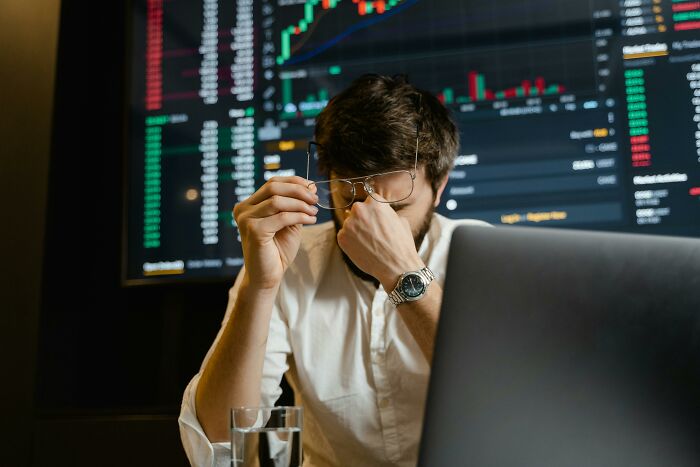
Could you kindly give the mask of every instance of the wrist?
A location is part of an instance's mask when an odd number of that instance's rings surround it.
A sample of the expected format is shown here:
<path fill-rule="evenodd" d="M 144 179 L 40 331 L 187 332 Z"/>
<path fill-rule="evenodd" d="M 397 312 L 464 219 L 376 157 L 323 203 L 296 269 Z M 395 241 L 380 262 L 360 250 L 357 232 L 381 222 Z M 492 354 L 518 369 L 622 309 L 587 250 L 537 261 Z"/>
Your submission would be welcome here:
<path fill-rule="evenodd" d="M 402 274 L 398 280 L 396 285 L 392 290 L 388 292 L 389 298 L 396 307 L 407 302 L 414 302 L 420 300 L 425 296 L 430 285 L 435 278 L 434 274 L 428 267 L 424 267 L 419 270 L 409 271 Z"/>
<path fill-rule="evenodd" d="M 256 296 L 262 299 L 266 299 L 275 298 L 280 287 L 281 281 L 273 281 L 269 283 L 261 283 L 253 279 L 246 269 L 241 284 L 241 291 L 245 291 L 245 293 Z"/>
<path fill-rule="evenodd" d="M 386 292 L 390 292 L 395 288 L 401 275 L 407 272 L 418 271 L 425 267 L 424 261 L 417 255 L 415 257 L 394 265 L 386 270 L 381 277 L 377 277 Z"/>

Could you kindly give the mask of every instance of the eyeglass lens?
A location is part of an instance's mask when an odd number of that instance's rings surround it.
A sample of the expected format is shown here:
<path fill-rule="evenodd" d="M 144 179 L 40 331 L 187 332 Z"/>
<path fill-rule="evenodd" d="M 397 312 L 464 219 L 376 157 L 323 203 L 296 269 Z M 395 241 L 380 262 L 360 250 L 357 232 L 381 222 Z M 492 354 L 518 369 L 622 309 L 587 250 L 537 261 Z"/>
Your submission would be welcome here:
<path fill-rule="evenodd" d="M 319 200 L 317 204 L 321 207 L 327 209 L 338 209 L 347 208 L 356 200 L 363 201 L 367 193 L 377 201 L 389 203 L 394 203 L 405 200 L 413 193 L 413 178 L 408 171 L 398 171 L 388 173 L 374 175 L 363 180 L 346 180 L 340 179 L 315 183 Z M 365 187 L 367 192 L 365 195 Z"/>

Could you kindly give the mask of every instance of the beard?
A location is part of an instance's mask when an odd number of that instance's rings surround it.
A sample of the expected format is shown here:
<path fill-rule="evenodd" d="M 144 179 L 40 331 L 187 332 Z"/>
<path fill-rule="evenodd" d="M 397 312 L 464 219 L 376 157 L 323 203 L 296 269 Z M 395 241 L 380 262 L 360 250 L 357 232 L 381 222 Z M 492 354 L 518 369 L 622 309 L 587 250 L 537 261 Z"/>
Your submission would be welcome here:
<path fill-rule="evenodd" d="M 364 281 L 371 282 L 377 288 L 381 283 L 373 276 L 360 269 L 347 255 L 343 250 L 339 247 L 343 260 L 353 274 Z M 418 251 L 426 235 L 430 228 L 434 211 L 434 207 L 431 205 L 419 228 L 418 232 L 413 234 L 416 251 Z M 336 214 L 335 209 L 332 212 L 332 217 L 336 232 L 336 236 L 342 226 Z"/>

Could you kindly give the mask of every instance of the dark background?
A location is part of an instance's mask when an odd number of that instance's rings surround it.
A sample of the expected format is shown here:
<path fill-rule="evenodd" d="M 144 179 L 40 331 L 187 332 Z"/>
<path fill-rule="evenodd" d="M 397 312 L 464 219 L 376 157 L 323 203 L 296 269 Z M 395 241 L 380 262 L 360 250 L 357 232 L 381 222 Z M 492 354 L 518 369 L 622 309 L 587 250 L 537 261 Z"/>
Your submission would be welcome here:
<path fill-rule="evenodd" d="M 37 0 L 10 0 L 3 2 L 0 29 L 0 133 L 2 208 L 2 307 L 0 327 L 2 382 L 2 423 L 0 465 L 188 465 L 179 440 L 177 417 L 184 387 L 197 370 L 221 323 L 232 278 L 223 283 L 131 288 L 120 287 L 125 35 L 125 3 Z"/>

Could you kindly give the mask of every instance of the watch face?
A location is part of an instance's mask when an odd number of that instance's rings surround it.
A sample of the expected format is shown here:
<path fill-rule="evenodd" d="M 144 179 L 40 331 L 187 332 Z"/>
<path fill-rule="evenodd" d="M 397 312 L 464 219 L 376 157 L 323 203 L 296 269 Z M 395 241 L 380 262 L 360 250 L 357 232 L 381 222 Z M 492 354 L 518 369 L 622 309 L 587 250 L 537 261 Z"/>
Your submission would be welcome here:
<path fill-rule="evenodd" d="M 410 298 L 414 298 L 419 296 L 425 291 L 425 286 L 423 281 L 420 276 L 415 274 L 411 274 L 404 277 L 401 283 L 401 290 L 403 294 Z"/>

